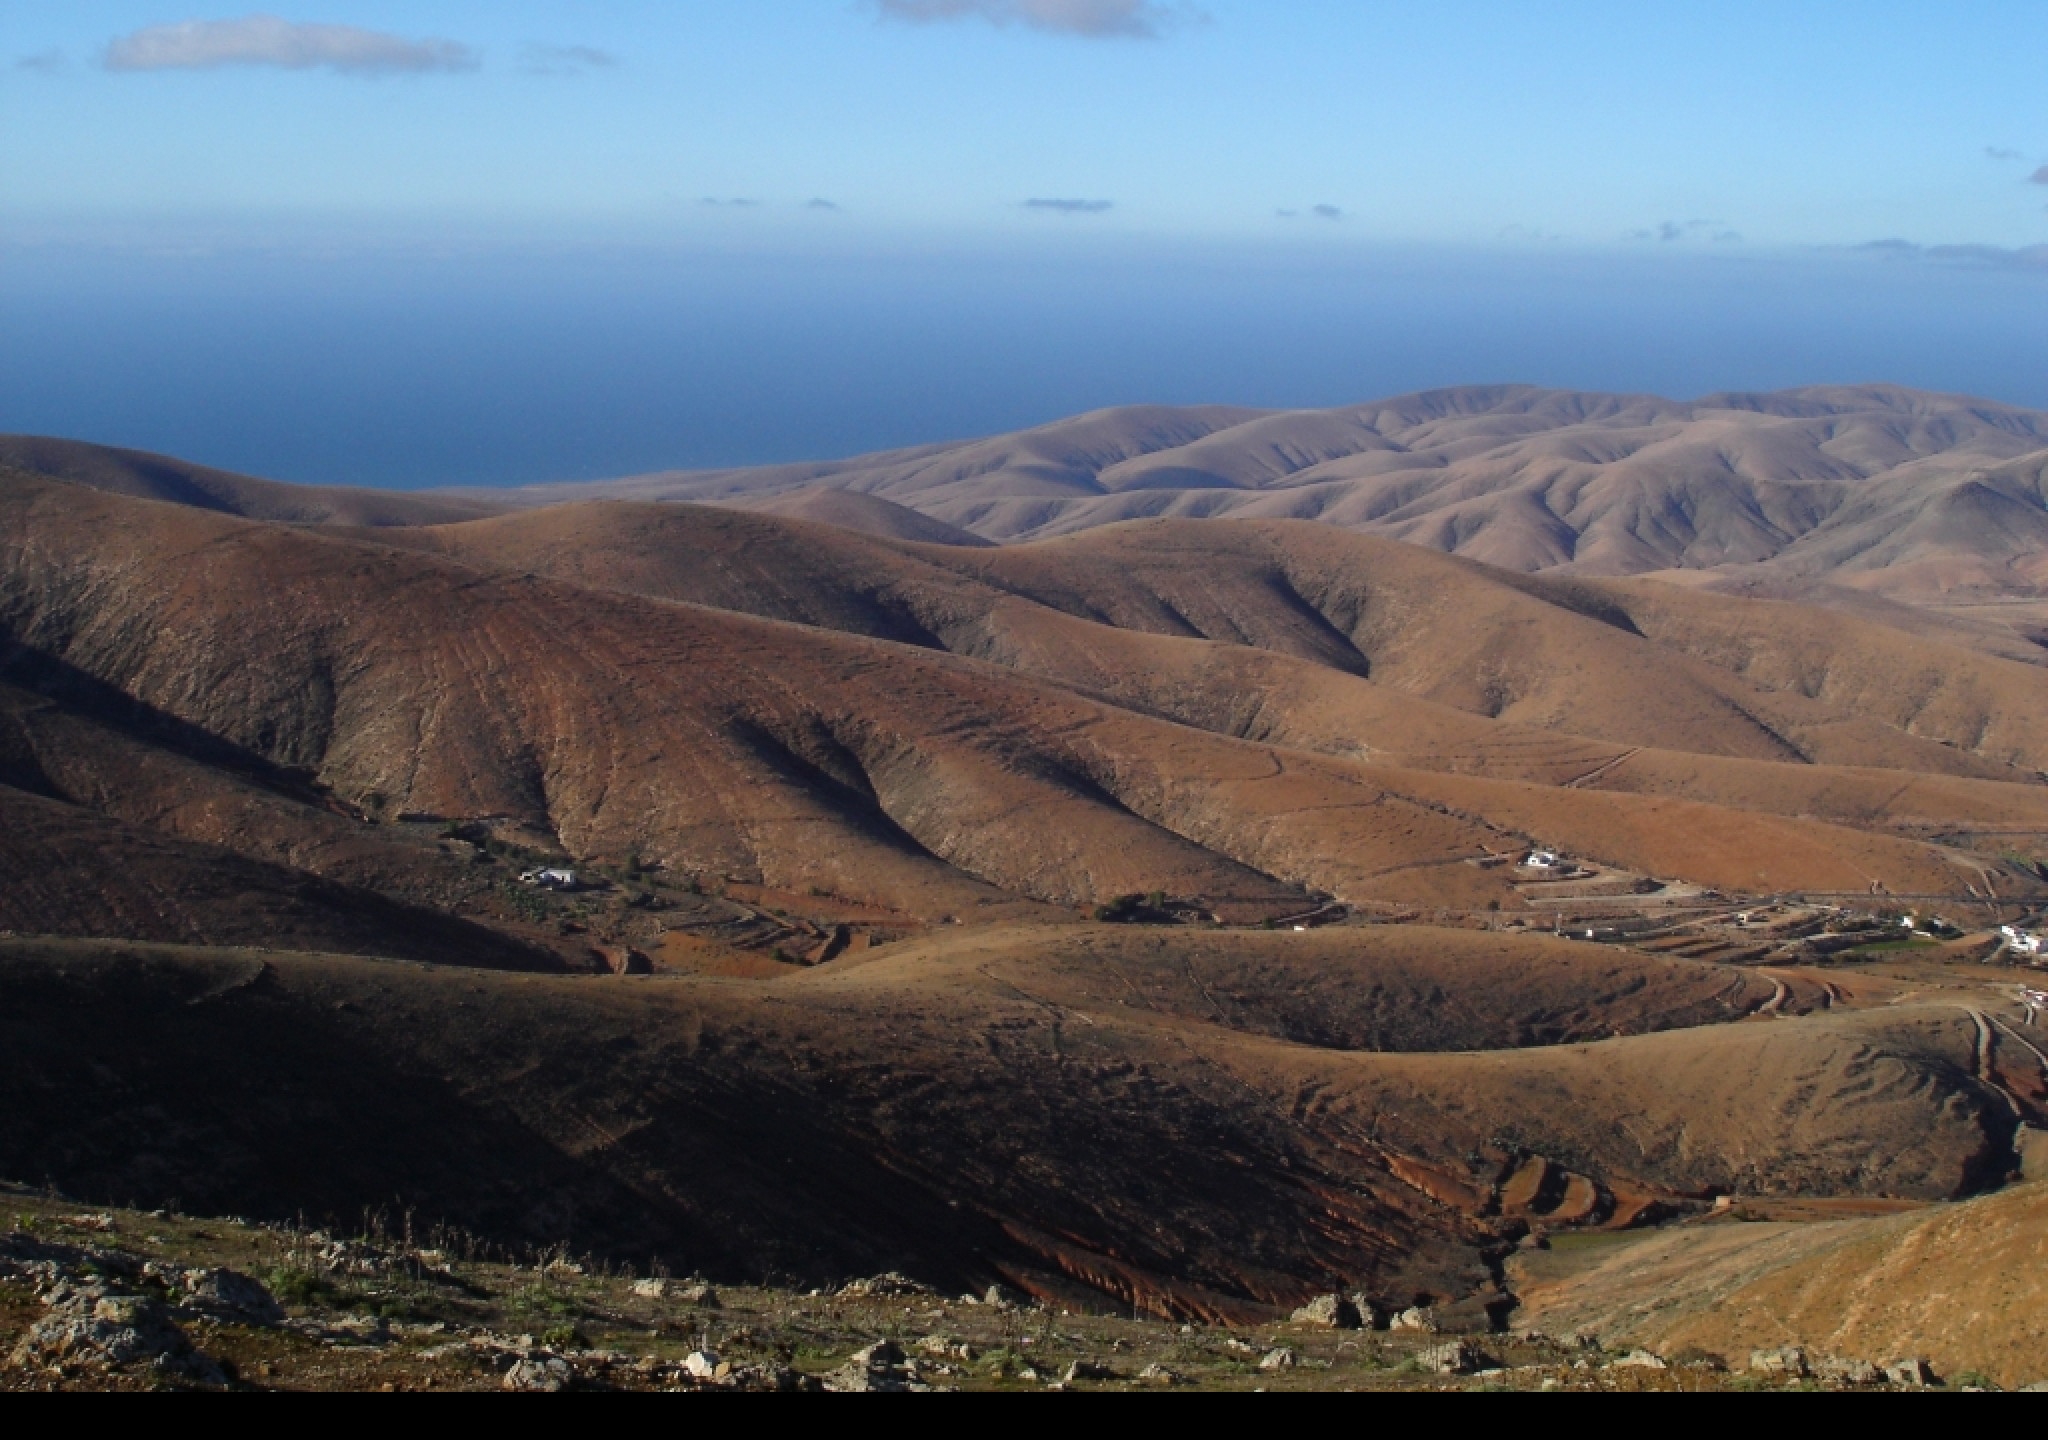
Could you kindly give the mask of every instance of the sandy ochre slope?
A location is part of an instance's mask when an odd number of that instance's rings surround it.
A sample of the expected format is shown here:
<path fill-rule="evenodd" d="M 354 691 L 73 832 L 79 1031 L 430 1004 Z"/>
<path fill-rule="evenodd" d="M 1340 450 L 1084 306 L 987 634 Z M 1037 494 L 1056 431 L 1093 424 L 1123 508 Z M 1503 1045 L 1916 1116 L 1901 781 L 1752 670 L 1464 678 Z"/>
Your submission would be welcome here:
<path fill-rule="evenodd" d="M 1696 1232 L 1675 1232 L 1618 1247 L 1600 1263 L 1523 1285 L 1524 1320 L 1562 1332 L 1594 1331 L 1614 1345 L 1650 1345 L 1668 1354 L 1690 1349 L 1741 1357 L 1753 1349 L 1799 1343 L 1814 1354 L 1882 1363 L 1922 1355 L 1949 1379 L 1975 1372 L 2009 1388 L 2038 1382 L 2048 1364 L 2048 1186 L 2038 1181 L 1955 1207 L 1882 1219 L 1810 1224 L 1737 1224 Z"/>
<path fill-rule="evenodd" d="M 813 888 L 931 917 L 1018 898 L 1069 905 L 1158 890 L 1234 913 L 1286 913 L 1315 891 L 1358 903 L 1510 903 L 1508 878 L 1466 862 L 1514 849 L 1547 828 L 1615 865 L 1722 887 L 1951 894 L 1970 871 L 1924 843 L 1800 819 L 1750 815 L 1688 800 L 1575 791 L 1405 769 L 1243 740 L 1169 721 L 992 663 L 851 634 L 562 584 L 513 569 L 480 570 L 438 557 L 40 482 L 20 482 L 0 494 L 8 525 L 0 547 L 0 615 L 21 647 L 276 765 L 302 767 L 345 797 L 461 820 L 509 816 L 584 856 L 642 855 L 687 872 L 760 878 L 786 889 Z"/>
<path fill-rule="evenodd" d="M 2048 759 L 2027 716 L 2048 703 L 2048 673 L 1803 609 L 1637 586 L 1625 591 L 1521 580 L 1385 542 L 1301 526 L 1142 524 L 1046 545 L 964 553 L 699 507 L 595 504 L 402 533 L 401 542 L 489 569 L 534 571 L 585 585 L 751 613 L 983 659 L 1206 730 L 1391 767 L 1571 788 L 1540 798 L 1541 824 L 1510 790 L 1523 827 L 1596 854 L 1637 809 L 1598 797 L 1621 791 L 1874 828 L 1963 823 L 2019 828 L 2048 824 L 2048 794 L 2031 762 Z M 1414 776 L 1385 784 L 1420 788 L 1432 804 L 1467 805 L 1472 789 Z M 1636 857 L 1663 874 L 1671 858 Z"/>

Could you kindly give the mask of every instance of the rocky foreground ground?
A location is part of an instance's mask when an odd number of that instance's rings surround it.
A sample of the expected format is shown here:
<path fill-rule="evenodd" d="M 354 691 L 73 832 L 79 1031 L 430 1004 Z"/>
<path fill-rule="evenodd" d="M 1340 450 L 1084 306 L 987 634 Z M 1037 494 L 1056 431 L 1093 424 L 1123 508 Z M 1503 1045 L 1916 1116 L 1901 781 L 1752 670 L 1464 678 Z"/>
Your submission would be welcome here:
<path fill-rule="evenodd" d="M 1920 1359 L 1878 1364 L 1782 1348 L 1736 1357 L 1606 1350 L 1597 1335 L 1442 1335 L 1427 1312 L 1375 1314 L 1338 1295 L 1313 1303 L 1287 1323 L 1231 1330 L 1048 1308 L 1000 1291 L 948 1299 L 901 1275 L 856 1279 L 830 1292 L 738 1287 L 584 1266 L 565 1253 L 505 1259 L 450 1233 L 407 1236 L 403 1218 L 367 1216 L 364 1236 L 152 1212 L 88 1210 L 39 1193 L 0 1189 L 0 1390 L 470 1391 L 859 1392 L 1090 1390 L 1598 1391 L 1996 1389 L 1981 1376 L 1939 1376 Z"/>

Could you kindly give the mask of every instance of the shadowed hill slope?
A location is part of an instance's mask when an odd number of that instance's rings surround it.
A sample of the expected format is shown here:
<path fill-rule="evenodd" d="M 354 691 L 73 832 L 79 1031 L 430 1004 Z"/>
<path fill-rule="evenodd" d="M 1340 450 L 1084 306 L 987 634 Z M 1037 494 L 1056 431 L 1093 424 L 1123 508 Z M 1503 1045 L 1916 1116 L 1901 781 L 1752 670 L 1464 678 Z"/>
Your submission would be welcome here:
<path fill-rule="evenodd" d="M 1971 1078 L 1968 1017 L 1922 1010 L 1720 1027 L 1548 1050 L 1428 1057 L 1319 1049 L 1060 993 L 1042 995 L 1024 955 L 986 977 L 972 952 L 933 953 L 923 964 L 832 966 L 783 982 L 500 977 L 353 960 L 0 941 L 0 1098 L 14 1118 L 0 1133 L 0 1168 L 50 1177 L 81 1196 L 180 1197 L 188 1207 L 231 1203 L 257 1213 L 348 1213 L 392 1198 L 506 1239 L 580 1234 L 594 1247 L 732 1275 L 765 1269 L 814 1281 L 901 1265 L 953 1287 L 999 1279 L 1047 1294 L 1094 1292 L 1184 1315 L 1238 1315 L 1342 1286 L 1453 1301 L 1499 1299 L 1486 1263 L 1515 1231 L 1487 1213 L 1502 1182 L 1534 1154 L 1567 1164 L 1603 1194 L 1693 1194 L 1737 1183 L 1758 1194 L 1817 1186 L 1934 1197 L 1956 1193 L 2011 1143 L 2012 1117 Z M 1449 966 L 1437 976 L 1451 1006 L 1476 992 Z M 1373 969 L 1370 936 L 1349 963 L 1359 977 Z"/>
<path fill-rule="evenodd" d="M 409 958 L 451 965 L 542 971 L 562 970 L 562 960 L 542 946 L 522 943 L 487 927 L 373 891 L 246 858 L 229 849 L 181 841 L 0 784 L 0 867 L 9 878 L 0 896 L 0 929 L 22 934 L 128 938 L 213 946 L 241 945 Z"/>

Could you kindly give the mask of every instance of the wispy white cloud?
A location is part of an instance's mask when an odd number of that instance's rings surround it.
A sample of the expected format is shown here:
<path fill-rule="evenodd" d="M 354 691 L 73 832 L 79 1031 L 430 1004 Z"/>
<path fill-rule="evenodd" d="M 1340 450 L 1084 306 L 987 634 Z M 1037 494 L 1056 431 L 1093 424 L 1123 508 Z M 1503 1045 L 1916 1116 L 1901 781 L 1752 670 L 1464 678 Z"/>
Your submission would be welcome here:
<path fill-rule="evenodd" d="M 617 56 L 598 48 L 585 46 L 528 45 L 522 54 L 522 70 L 531 76 L 570 77 L 616 68 L 620 63 Z"/>
<path fill-rule="evenodd" d="M 1100 214 L 1114 209 L 1114 202 L 1107 200 L 1097 200 L 1070 198 L 1034 198 L 1024 202 L 1025 208 L 1034 210 L 1068 214 Z"/>
<path fill-rule="evenodd" d="M 111 42 L 103 58 L 107 69 L 122 72 L 210 69 L 232 66 L 265 66 L 296 70 L 323 68 L 354 74 L 419 73 L 476 69 L 480 57 L 469 47 L 446 39 L 412 39 L 351 26 L 292 22 L 261 14 L 237 19 L 186 22 L 145 28 Z"/>
<path fill-rule="evenodd" d="M 2005 162 L 2023 159 L 2021 152 L 2009 148 L 1992 145 L 1988 145 L 1984 147 L 1984 156 L 1992 161 Z"/>
<path fill-rule="evenodd" d="M 66 68 L 68 62 L 62 51 L 51 50 L 37 54 L 20 57 L 15 62 L 14 68 L 20 71 L 44 74 L 54 74 Z"/>
<path fill-rule="evenodd" d="M 2031 183 L 2044 185 L 2048 185 L 2048 166 L 2043 166 L 2034 173 L 2030 178 Z"/>
<path fill-rule="evenodd" d="M 1155 38 L 1174 23 L 1191 18 L 1197 13 L 1184 6 L 1163 4 L 1155 0 L 872 0 L 885 17 L 919 24 L 975 19 L 999 26 L 1013 25 L 1092 38 Z"/>

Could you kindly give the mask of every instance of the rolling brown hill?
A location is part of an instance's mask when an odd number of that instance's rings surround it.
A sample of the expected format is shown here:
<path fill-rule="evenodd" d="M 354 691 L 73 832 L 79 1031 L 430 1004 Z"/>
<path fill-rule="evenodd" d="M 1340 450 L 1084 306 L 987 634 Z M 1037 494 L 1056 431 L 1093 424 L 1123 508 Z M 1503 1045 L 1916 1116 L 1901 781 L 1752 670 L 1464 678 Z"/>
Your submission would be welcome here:
<path fill-rule="evenodd" d="M 525 501 L 547 505 L 587 496 L 756 504 L 762 496 L 824 485 L 874 495 L 1001 543 L 1053 537 L 1140 518 L 1301 519 L 1385 536 L 1518 570 L 1617 576 L 1676 569 L 1837 583 L 1920 601 L 1981 594 L 2039 596 L 2048 575 L 2048 416 L 1984 401 L 1870 385 L 1713 396 L 1692 403 L 1503 386 L 1434 391 L 1330 411 L 1110 410 L 1002 437 L 801 467 L 654 475 L 584 487 L 536 487 Z"/>
<path fill-rule="evenodd" d="M 21 646 L 276 765 L 307 767 L 345 799 L 461 820 L 505 818 L 585 859 L 643 855 L 680 871 L 828 893 L 929 917 L 983 909 L 1011 896 L 1069 906 L 1155 890 L 1198 899 L 1217 913 L 1287 914 L 1315 891 L 1357 903 L 1513 905 L 1507 877 L 1463 863 L 1557 832 L 1617 865 L 1721 887 L 1951 893 L 1967 870 L 1927 845 L 1794 819 L 1758 818 L 1687 802 L 1576 790 L 1549 805 L 1535 787 L 1401 770 L 1231 738 L 1159 720 L 987 662 L 696 606 L 657 602 L 356 542 L 28 481 L 0 493 L 0 617 Z"/>
<path fill-rule="evenodd" d="M 1299 527 L 1142 525 L 1051 544 L 964 555 L 698 507 L 595 504 L 403 533 L 395 540 L 488 568 L 539 572 L 584 585 L 709 605 L 975 656 L 1210 731 L 1404 768 L 1675 797 L 1862 826 L 1966 823 L 2020 828 L 2048 826 L 2048 794 L 2032 765 L 2048 759 L 2025 715 L 2048 701 L 2048 674 L 1807 611 L 1661 590 L 1541 586 L 1377 541 Z M 1806 764 L 1808 754 L 1865 767 Z"/>
<path fill-rule="evenodd" d="M 2042 878 L 1989 850 L 2048 833 L 2038 669 L 1894 626 L 1641 581 L 1521 575 L 1326 525 L 1150 520 L 1007 547 L 944 544 L 885 504 L 797 494 L 789 508 L 860 523 L 678 504 L 594 503 L 421 525 L 283 507 L 284 521 L 15 470 L 0 473 L 0 856 L 14 877 L 0 920 L 0 1171 L 92 1198 L 337 1218 L 394 1201 L 504 1243 L 560 1243 L 719 1274 L 825 1281 L 883 1269 L 1208 1318 L 1266 1316 L 1333 1287 L 1441 1304 L 1447 1325 L 1483 1325 L 1511 1307 L 1502 1258 L 1528 1229 L 1618 1227 L 1702 1211 L 1716 1194 L 1951 1200 L 2000 1186 L 2048 1090 L 1966 977 L 1870 997 L 1822 971 L 1739 968 L 1527 933 L 1550 919 L 1510 861 L 1540 842 L 1621 872 L 1615 884 L 1748 897 L 1803 891 L 2042 899 Z M 1160 413 L 1144 434 L 1188 446 L 1247 417 Z M 544 897 L 511 878 L 540 862 L 571 866 L 602 890 Z M 1106 470 L 1143 453 L 1110 426 L 1085 439 Z"/>
<path fill-rule="evenodd" d="M 814 521 L 885 538 L 932 544 L 985 548 L 995 543 L 901 505 L 862 492 L 828 487 L 775 495 L 746 507 L 764 513 Z"/>
<path fill-rule="evenodd" d="M 1526 1221 L 1492 1213 L 1522 1173 L 1556 1165 L 1575 1206 L 1684 1204 L 1721 1187 L 1763 1194 L 1824 1188 L 1936 1199 L 1967 1190 L 2010 1151 L 2013 1116 L 1971 1076 L 1969 1017 L 1933 1007 L 1701 1028 L 1532 1050 L 1433 1055 L 1324 1049 L 1259 1033 L 1292 1023 L 1271 1009 L 1242 1028 L 1189 1015 L 1207 982 L 1264 996 L 1281 977 L 1325 995 L 1385 975 L 1389 1023 L 1418 1042 L 1497 1042 L 1507 1007 L 1493 998 L 1502 960 L 1468 971 L 1473 936 L 1382 960 L 1373 931 L 1287 956 L 1277 936 L 1248 958 L 1132 945 L 1124 936 L 1079 933 L 1049 960 L 1028 940 L 984 930 L 864 964 L 841 962 L 782 981 L 507 977 L 369 961 L 64 942 L 0 941 L 0 1168 L 55 1178 L 81 1197 L 179 1195 L 190 1209 L 233 1204 L 256 1213 L 348 1214 L 396 1195 L 490 1235 L 540 1242 L 570 1232 L 603 1251 L 734 1274 L 756 1268 L 810 1282 L 901 1266 L 952 1288 L 998 1280 L 1051 1296 L 1105 1295 L 1182 1316 L 1242 1317 L 1344 1284 L 1407 1302 L 1426 1295 L 1484 1325 L 1480 1307 L 1504 1302 L 1491 1266 Z M 1604 959 L 1581 991 L 1568 956 L 1520 942 L 1539 970 L 1522 995 L 1629 1029 L 1697 1018 L 1750 989 L 1740 972 L 1667 970 L 1660 999 L 1636 998 Z M 1418 1030 L 1399 991 L 1419 983 L 1446 1013 Z M 1121 997 L 1088 962 L 1091 948 L 1129 984 Z"/>
<path fill-rule="evenodd" d="M 0 469 L 91 486 L 105 491 L 252 518 L 299 524 L 327 523 L 379 527 L 445 523 L 497 512 L 504 505 L 482 498 L 415 495 L 368 488 L 298 486 L 231 473 L 156 454 L 48 437 L 0 434 Z"/>

